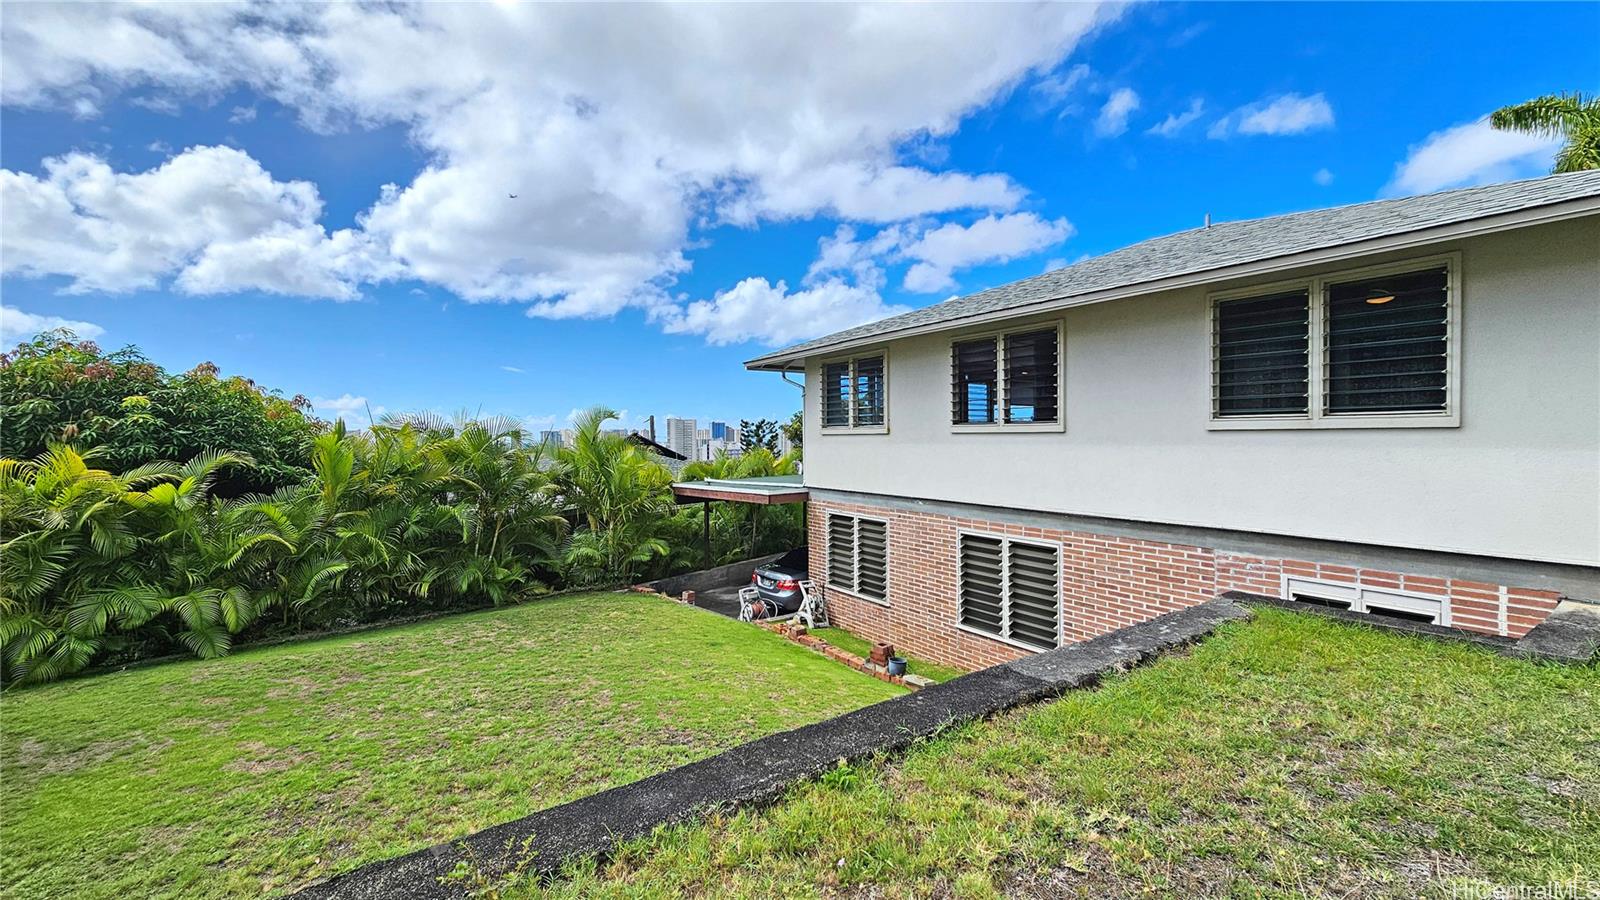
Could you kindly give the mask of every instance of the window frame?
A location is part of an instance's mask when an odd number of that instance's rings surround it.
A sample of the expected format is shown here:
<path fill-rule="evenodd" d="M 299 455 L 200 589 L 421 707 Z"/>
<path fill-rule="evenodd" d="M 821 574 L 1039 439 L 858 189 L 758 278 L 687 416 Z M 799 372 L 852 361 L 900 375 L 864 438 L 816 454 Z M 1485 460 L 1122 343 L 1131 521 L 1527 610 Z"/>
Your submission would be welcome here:
<path fill-rule="evenodd" d="M 956 572 L 955 593 L 956 606 L 954 622 L 957 630 L 1002 643 L 1034 653 L 1043 653 L 1066 646 L 1065 594 L 1064 585 L 1065 553 L 1062 542 L 1028 537 L 1017 538 L 1005 533 L 958 527 L 954 544 Z M 1010 637 L 1011 602 L 1010 589 L 1010 546 L 1015 543 L 1054 549 L 1057 557 L 1056 588 L 1057 624 L 1055 647 L 1041 647 Z M 989 632 L 962 622 L 961 597 L 964 574 L 962 562 L 961 541 L 965 535 L 1000 541 L 1002 603 L 1001 616 L 1002 633 Z"/>
<path fill-rule="evenodd" d="M 1209 339 L 1209 430 L 1265 430 L 1459 427 L 1461 423 L 1462 320 L 1463 299 L 1461 251 L 1327 272 L 1312 276 L 1213 292 L 1207 295 Z M 1327 344 L 1329 328 L 1329 288 L 1332 284 L 1419 271 L 1442 266 L 1446 269 L 1445 408 L 1440 411 L 1363 412 L 1325 413 L 1328 378 Z M 1306 290 L 1308 301 L 1308 408 L 1305 413 L 1225 416 L 1218 415 L 1220 370 L 1218 308 L 1223 303 L 1298 290 Z"/>
<path fill-rule="evenodd" d="M 951 433 L 1033 432 L 1060 433 L 1065 429 L 1065 353 L 1066 349 L 1064 323 L 1060 318 L 1024 325 L 951 336 L 947 343 L 946 376 L 947 416 Z M 1057 415 L 1053 422 L 1007 423 L 1005 417 L 1010 385 L 1006 374 L 1005 343 L 1007 337 L 1027 334 L 1054 329 L 1056 339 L 1056 389 Z M 956 345 L 988 339 L 996 340 L 996 421 L 991 423 L 958 423 L 953 421 L 955 378 Z"/>
<path fill-rule="evenodd" d="M 817 415 L 820 433 L 824 435 L 868 434 L 888 434 L 890 421 L 890 376 L 891 358 L 887 346 L 868 351 L 860 351 L 845 355 L 838 355 L 820 359 L 816 379 L 819 385 Z M 873 425 L 857 425 L 857 405 L 855 401 L 857 374 L 857 361 L 881 357 L 882 361 L 883 380 L 882 384 L 883 408 L 882 423 Z M 845 362 L 849 367 L 852 390 L 848 413 L 849 425 L 828 425 L 825 416 L 828 387 L 825 375 L 827 366 Z"/>
<path fill-rule="evenodd" d="M 854 583 L 848 588 L 834 584 L 830 577 L 825 583 L 829 590 L 837 591 L 862 601 L 885 607 L 890 607 L 889 595 L 892 584 L 892 530 L 889 518 L 834 510 L 828 510 L 823 524 L 824 546 L 824 572 L 826 576 L 832 548 L 831 518 L 836 517 L 847 518 L 855 521 L 856 525 L 852 529 L 852 541 L 851 554 Z M 885 549 L 884 558 L 884 571 L 885 595 L 881 599 L 858 592 L 860 565 L 860 532 L 859 523 L 862 519 L 883 524 Z"/>

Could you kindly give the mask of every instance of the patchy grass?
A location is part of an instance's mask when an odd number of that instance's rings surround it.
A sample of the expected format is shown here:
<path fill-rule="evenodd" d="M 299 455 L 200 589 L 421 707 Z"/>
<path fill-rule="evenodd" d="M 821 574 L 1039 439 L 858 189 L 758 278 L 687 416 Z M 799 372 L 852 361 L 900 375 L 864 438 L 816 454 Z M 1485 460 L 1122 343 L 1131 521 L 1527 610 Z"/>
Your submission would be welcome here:
<path fill-rule="evenodd" d="M 689 607 L 639 595 L 587 594 L 331 639 L 243 652 L 223 660 L 177 663 L 11 692 L 4 696 L 0 762 L 0 885 L 16 897 L 245 896 L 286 892 L 312 879 L 461 835 L 690 761 L 765 734 L 820 720 L 901 693 L 764 631 Z"/>
<path fill-rule="evenodd" d="M 817 637 L 843 650 L 864 657 L 869 657 L 873 642 L 858 636 L 840 627 L 828 627 L 811 632 Z M 967 673 L 963 670 L 924 661 L 903 653 L 907 660 L 907 671 L 930 679 L 935 682 L 943 682 Z"/>
<path fill-rule="evenodd" d="M 958 729 L 897 760 L 833 772 L 772 808 L 662 831 L 602 866 L 578 865 L 554 885 L 510 884 L 510 895 L 673 897 L 686 895 L 919 897 L 1074 896 L 1449 897 L 1453 888 L 1600 881 L 1600 670 L 1511 661 L 1464 645 L 1431 642 L 1268 608 L 1182 654 L 1054 702 Z"/>

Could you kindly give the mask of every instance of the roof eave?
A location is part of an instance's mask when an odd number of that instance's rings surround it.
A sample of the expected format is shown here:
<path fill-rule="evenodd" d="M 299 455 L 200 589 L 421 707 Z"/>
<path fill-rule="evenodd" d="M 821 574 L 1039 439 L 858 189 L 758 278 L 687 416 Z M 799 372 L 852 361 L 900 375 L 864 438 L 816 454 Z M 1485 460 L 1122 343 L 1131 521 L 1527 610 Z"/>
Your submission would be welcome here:
<path fill-rule="evenodd" d="M 806 358 L 845 351 L 895 340 L 1070 308 L 1240 278 L 1273 274 L 1285 270 L 1344 260 L 1377 253 L 1409 249 L 1443 241 L 1464 239 L 1491 233 L 1570 219 L 1600 213 L 1600 196 L 1589 196 L 1362 241 L 1329 245 L 1316 249 L 1069 296 L 879 333 L 800 350 L 783 350 L 746 361 L 747 371 L 791 371 L 803 369 Z"/>

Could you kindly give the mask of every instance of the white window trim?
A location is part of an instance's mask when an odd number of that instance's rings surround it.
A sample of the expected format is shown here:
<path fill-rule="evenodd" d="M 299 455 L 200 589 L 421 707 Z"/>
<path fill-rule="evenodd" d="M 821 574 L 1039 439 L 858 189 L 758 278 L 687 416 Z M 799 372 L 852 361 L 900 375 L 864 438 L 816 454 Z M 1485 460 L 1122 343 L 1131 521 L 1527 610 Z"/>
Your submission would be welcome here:
<path fill-rule="evenodd" d="M 855 352 L 848 355 L 829 357 L 821 360 L 817 380 L 819 384 L 818 417 L 821 435 L 846 435 L 889 434 L 890 412 L 890 373 L 891 361 L 888 347 L 873 350 Z M 855 401 L 856 361 L 881 356 L 883 360 L 883 423 L 879 425 L 856 425 L 857 410 Z M 845 425 L 827 425 L 825 415 L 825 407 L 828 388 L 825 375 L 827 366 L 841 362 L 849 364 L 852 393 L 848 412 L 851 424 Z"/>
<path fill-rule="evenodd" d="M 853 531 L 851 552 L 852 560 L 852 570 L 855 574 L 855 581 L 859 583 L 860 562 L 859 558 L 860 540 L 859 521 L 866 520 L 883 524 L 885 533 L 885 596 L 881 598 L 872 597 L 858 592 L 854 583 L 849 589 L 833 584 L 830 579 L 827 583 L 828 588 L 859 600 L 886 608 L 890 606 L 889 597 L 892 573 L 892 545 L 891 526 L 888 518 L 844 512 L 830 511 L 825 514 L 830 519 L 835 516 L 856 520 L 857 524 Z M 831 523 L 825 520 L 824 525 L 825 547 L 824 558 L 824 573 L 831 556 L 832 542 Z"/>
<path fill-rule="evenodd" d="M 1062 433 L 1065 427 L 1066 398 L 1065 394 L 1066 348 L 1063 322 L 1059 319 L 1030 325 L 953 336 L 948 342 L 947 365 L 947 395 L 953 403 L 955 344 L 990 339 L 996 340 L 996 414 L 998 421 L 991 423 L 950 423 L 951 433 L 1035 432 L 1048 433 Z M 1046 330 L 1053 327 L 1056 333 L 1057 347 L 1057 413 L 1055 422 L 1006 423 L 1004 419 L 1009 384 L 1005 372 L 1005 340 L 1009 336 Z"/>
<path fill-rule="evenodd" d="M 1209 430 L 1249 430 L 1460 427 L 1461 419 L 1462 253 L 1455 252 L 1351 269 L 1346 269 L 1301 279 L 1262 284 L 1208 294 L 1210 354 Z M 1444 411 L 1427 413 L 1325 413 L 1326 373 L 1327 296 L 1329 284 L 1369 277 L 1409 272 L 1441 265 L 1446 266 L 1446 403 Z M 1218 381 L 1217 308 L 1220 303 L 1295 290 L 1307 291 L 1309 306 L 1308 387 L 1308 412 L 1302 415 L 1219 416 L 1217 412 Z"/>
<path fill-rule="evenodd" d="M 1283 599 L 1293 602 L 1295 593 L 1309 594 L 1352 603 L 1349 611 L 1368 614 L 1369 600 L 1376 601 L 1375 605 L 1427 614 L 1433 609 L 1419 607 L 1438 607 L 1438 620 L 1435 625 L 1451 627 L 1451 604 L 1448 596 L 1410 592 L 1395 588 L 1365 586 L 1355 583 L 1340 582 L 1283 574 L 1280 595 Z M 1414 604 L 1407 610 L 1408 604 Z"/>
<path fill-rule="evenodd" d="M 971 529 L 958 529 L 954 547 L 957 573 L 956 590 L 956 615 L 955 622 L 957 630 L 999 642 L 1034 653 L 1042 653 L 1065 646 L 1064 572 L 1065 556 L 1063 543 L 1033 538 L 1015 538 L 1007 534 Z M 1057 625 L 1057 645 L 1053 648 L 1043 648 L 1010 637 L 1010 559 L 1009 548 L 1012 543 L 1021 543 L 1039 547 L 1050 547 L 1056 550 L 1058 563 L 1056 583 Z M 960 541 L 964 534 L 1001 541 L 1001 585 L 1002 593 L 1001 616 L 1002 633 L 998 634 L 967 625 L 961 621 L 961 586 L 964 575 L 962 567 Z"/>

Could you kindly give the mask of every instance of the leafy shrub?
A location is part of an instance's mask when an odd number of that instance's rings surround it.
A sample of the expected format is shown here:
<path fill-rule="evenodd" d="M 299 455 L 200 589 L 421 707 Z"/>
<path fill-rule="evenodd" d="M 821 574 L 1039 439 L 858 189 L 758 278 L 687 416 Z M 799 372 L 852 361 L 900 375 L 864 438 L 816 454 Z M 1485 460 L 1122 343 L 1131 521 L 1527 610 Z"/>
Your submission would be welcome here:
<path fill-rule="evenodd" d="M 0 417 L 6 424 L 0 435 L 0 457 L 34 459 L 56 443 L 96 449 L 96 459 L 113 470 L 129 469 L 154 460 L 186 460 L 217 447 L 250 456 L 254 465 L 225 470 L 214 489 L 223 496 L 271 490 L 302 481 L 311 474 L 305 463 L 311 439 L 327 426 L 308 415 L 309 401 L 299 396 L 287 399 L 242 377 L 222 377 L 216 365 L 204 363 L 181 375 L 170 375 L 131 346 L 107 354 L 91 341 L 76 341 L 69 330 L 48 331 L 0 356 Z"/>

